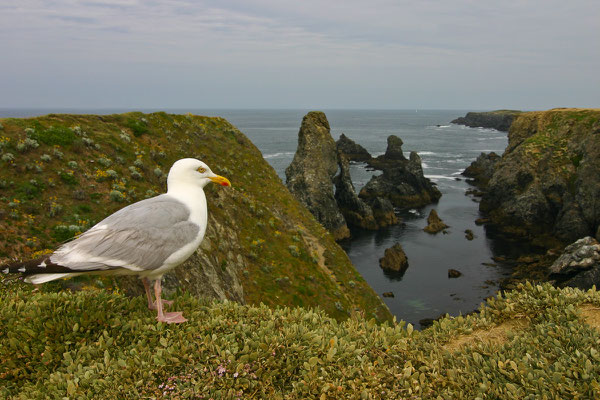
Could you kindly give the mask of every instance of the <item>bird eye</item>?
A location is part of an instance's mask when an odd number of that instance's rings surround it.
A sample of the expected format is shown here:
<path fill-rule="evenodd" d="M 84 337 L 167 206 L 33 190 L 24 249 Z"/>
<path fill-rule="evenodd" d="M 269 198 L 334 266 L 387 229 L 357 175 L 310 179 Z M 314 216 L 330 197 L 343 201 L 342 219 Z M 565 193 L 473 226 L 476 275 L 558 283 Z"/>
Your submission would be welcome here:
<path fill-rule="evenodd" d="M 197 170 L 201 173 L 207 172 L 206 171 L 206 169 L 202 167 L 201 167 Z"/>

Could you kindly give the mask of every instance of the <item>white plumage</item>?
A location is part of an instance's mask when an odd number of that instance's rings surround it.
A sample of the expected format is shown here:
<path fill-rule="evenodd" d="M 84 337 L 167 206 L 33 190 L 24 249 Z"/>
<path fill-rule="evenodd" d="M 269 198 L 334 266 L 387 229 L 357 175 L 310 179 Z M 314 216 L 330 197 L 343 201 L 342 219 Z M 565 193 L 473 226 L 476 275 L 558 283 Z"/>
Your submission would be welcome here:
<path fill-rule="evenodd" d="M 206 198 L 203 189 L 210 181 L 225 186 L 231 186 L 228 179 L 213 173 L 207 165 L 197 159 L 187 158 L 176 161 L 170 170 L 167 181 L 167 193 L 129 205 L 106 218 L 75 239 L 59 247 L 55 252 L 41 259 L 9 265 L 3 272 L 8 273 L 20 272 L 26 275 L 26 281 L 36 284 L 73 276 L 93 273 L 117 275 L 138 275 L 143 281 L 148 299 L 148 308 L 157 310 L 159 322 L 178 323 L 186 321 L 180 312 L 164 313 L 163 303 L 171 304 L 161 298 L 161 281 L 163 274 L 182 263 L 194 253 L 204 238 L 208 219 Z M 154 289 L 156 301 L 151 300 L 150 280 L 155 280 Z"/>

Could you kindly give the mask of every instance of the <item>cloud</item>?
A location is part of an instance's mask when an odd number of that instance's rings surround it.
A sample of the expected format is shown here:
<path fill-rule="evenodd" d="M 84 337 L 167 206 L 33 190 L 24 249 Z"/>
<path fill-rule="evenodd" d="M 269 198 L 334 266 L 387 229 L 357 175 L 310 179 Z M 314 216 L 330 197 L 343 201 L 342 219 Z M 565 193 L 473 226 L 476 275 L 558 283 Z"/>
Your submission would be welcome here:
<path fill-rule="evenodd" d="M 508 0 L 501 3 L 465 0 L 451 2 L 439 0 L 424 1 L 360 0 L 287 2 L 278 0 L 154 0 L 150 1 L 134 0 L 22 0 L 0 5 L 0 53 L 7 56 L 13 63 L 0 65 L 0 84 L 9 75 L 14 82 L 43 81 L 53 74 L 64 76 L 63 85 L 83 81 L 91 75 L 103 81 L 144 80 L 155 85 L 158 78 L 167 76 L 172 85 L 183 87 L 191 82 L 202 86 L 208 78 L 233 92 L 230 82 L 236 81 L 240 91 L 247 87 L 249 100 L 257 86 L 248 81 L 260 82 L 266 93 L 280 92 L 273 81 L 288 88 L 288 92 L 312 85 L 312 80 L 324 80 L 323 87 L 344 92 L 352 84 L 358 92 L 372 93 L 374 88 L 392 92 L 430 90 L 432 85 L 445 91 L 444 100 L 449 103 L 468 79 L 475 85 L 487 85 L 486 90 L 504 90 L 509 83 L 522 95 L 517 86 L 532 83 L 562 85 L 564 91 L 578 86 L 583 99 L 597 101 L 599 96 L 584 88 L 599 81 L 600 54 L 594 51 L 599 35 L 600 6 L 597 1 Z"/>

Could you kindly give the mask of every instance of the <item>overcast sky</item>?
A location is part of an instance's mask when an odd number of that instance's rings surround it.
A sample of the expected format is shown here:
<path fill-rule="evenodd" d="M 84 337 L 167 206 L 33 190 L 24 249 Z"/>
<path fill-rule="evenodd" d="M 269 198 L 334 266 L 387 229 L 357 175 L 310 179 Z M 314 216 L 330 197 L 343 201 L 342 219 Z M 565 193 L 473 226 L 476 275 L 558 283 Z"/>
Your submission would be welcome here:
<path fill-rule="evenodd" d="M 600 0 L 470 0 L 370 1 L 346 0 L 233 0 L 146 0 L 1 0 L 0 15 L 0 107 L 217 108 L 275 108 L 494 109 L 498 108 L 541 109 L 565 106 L 600 107 Z"/>

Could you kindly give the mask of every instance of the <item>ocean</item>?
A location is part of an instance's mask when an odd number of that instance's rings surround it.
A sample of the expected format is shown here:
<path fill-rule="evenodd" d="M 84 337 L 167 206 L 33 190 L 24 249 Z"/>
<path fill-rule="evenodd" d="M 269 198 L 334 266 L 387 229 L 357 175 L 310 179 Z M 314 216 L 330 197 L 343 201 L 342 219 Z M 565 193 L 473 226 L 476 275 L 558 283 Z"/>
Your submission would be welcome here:
<path fill-rule="evenodd" d="M 511 274 L 510 267 L 493 262 L 491 257 L 509 255 L 520 250 L 512 243 L 508 243 L 474 222 L 480 216 L 476 199 L 465 193 L 471 186 L 459 175 L 482 152 L 495 152 L 501 155 L 507 144 L 507 134 L 492 129 L 472 128 L 450 124 L 451 120 L 465 114 L 466 110 L 324 110 L 329 121 L 332 135 L 336 141 L 342 133 L 363 146 L 374 156 L 385 153 L 388 135 L 401 137 L 406 157 L 410 151 L 415 151 L 422 157 L 424 174 L 438 185 L 443 196 L 437 204 L 401 212 L 402 224 L 375 232 L 353 229 L 351 239 L 341 243 L 356 268 L 379 295 L 390 291 L 395 296 L 382 298 L 396 317 L 418 326 L 421 319 L 434 318 L 446 313 L 455 316 L 474 311 L 486 297 L 494 295 L 498 289 L 500 280 Z M 212 110 L 179 109 L 163 111 L 224 117 L 249 137 L 285 183 L 285 169 L 291 162 L 296 151 L 298 131 L 303 117 L 308 110 Z M 382 271 L 378 262 L 385 250 L 397 242 L 401 243 L 410 264 L 404 275 L 392 274 Z M 64 113 L 106 114 L 129 111 L 114 109 L 0 109 L 0 117 L 25 117 L 52 113 Z M 427 225 L 426 218 L 433 207 L 449 227 L 447 234 L 430 235 L 421 230 Z M 368 171 L 363 163 L 351 163 L 351 174 L 355 186 L 358 192 L 376 171 Z M 463 274 L 458 278 L 448 278 L 448 269 L 456 269 Z M 476 237 L 470 241 L 465 238 L 465 229 L 471 229 Z M 139 110 L 147 112 L 160 110 Z"/>

